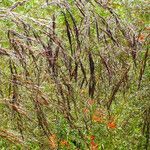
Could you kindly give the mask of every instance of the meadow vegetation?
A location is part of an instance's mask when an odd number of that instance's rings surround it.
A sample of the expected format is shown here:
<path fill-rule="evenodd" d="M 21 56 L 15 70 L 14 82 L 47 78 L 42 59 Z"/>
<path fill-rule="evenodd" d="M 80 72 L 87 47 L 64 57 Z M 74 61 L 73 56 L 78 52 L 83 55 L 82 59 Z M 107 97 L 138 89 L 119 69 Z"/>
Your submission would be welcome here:
<path fill-rule="evenodd" d="M 148 0 L 2 0 L 0 3 L 0 150 L 7 150 L 89 150 L 149 150 L 150 128 L 150 69 L 149 46 L 150 26 L 149 4 Z"/>

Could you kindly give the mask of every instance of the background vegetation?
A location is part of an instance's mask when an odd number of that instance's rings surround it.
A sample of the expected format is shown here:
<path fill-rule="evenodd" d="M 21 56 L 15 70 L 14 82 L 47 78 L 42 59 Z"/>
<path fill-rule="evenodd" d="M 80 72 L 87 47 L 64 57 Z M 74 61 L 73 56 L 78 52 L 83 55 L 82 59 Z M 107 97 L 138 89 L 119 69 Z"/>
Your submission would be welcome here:
<path fill-rule="evenodd" d="M 89 149 L 94 150 L 149 150 L 150 117 L 149 85 L 150 74 L 149 43 L 150 28 L 149 23 L 149 0 L 19 0 L 1 0 L 0 3 L 0 150 L 17 150 L 21 149 L 42 150 L 54 149 L 85 150 Z"/>

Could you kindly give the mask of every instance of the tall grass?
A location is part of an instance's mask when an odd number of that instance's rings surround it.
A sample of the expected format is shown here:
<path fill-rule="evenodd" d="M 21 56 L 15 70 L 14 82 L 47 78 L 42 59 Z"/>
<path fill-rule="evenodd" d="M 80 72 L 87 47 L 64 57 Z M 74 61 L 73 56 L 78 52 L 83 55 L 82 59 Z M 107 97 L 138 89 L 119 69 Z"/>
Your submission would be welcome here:
<path fill-rule="evenodd" d="M 13 27 L 7 31 L 8 47 L 0 47 L 0 110 L 1 114 L 0 135 L 2 143 L 0 147 L 5 147 L 9 149 L 16 145 L 15 149 L 82 149 L 89 149 L 93 150 L 100 149 L 104 149 L 108 150 L 119 149 L 148 149 L 149 131 L 149 121 L 150 111 L 148 98 L 149 96 L 148 85 L 149 69 L 148 71 L 149 56 L 148 43 L 149 31 L 145 28 L 139 30 L 136 25 L 125 18 L 116 13 L 109 3 L 94 0 L 88 2 L 84 1 L 68 1 L 56 2 L 58 1 L 47 2 L 44 9 L 48 7 L 54 11 L 51 15 L 43 19 L 38 19 L 31 17 L 27 17 L 14 11 L 19 5 L 24 5 L 25 1 L 11 6 L 9 10 L 4 10 L 4 19 L 8 20 L 13 23 Z"/>

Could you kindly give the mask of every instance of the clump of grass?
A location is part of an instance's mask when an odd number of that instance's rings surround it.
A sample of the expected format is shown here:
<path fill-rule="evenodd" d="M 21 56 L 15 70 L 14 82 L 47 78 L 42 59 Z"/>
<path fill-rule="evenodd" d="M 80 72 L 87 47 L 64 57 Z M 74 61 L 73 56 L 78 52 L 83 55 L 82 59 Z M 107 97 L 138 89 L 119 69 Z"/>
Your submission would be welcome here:
<path fill-rule="evenodd" d="M 148 42 L 142 38 L 142 42 L 138 37 L 139 31 L 135 30 L 115 12 L 115 10 L 107 4 L 100 1 L 95 1 L 87 2 L 83 1 L 67 2 L 55 2 L 47 3 L 46 7 L 52 5 L 50 9 L 56 9 L 59 13 L 52 13 L 50 17 L 50 22 L 45 19 L 41 20 L 30 17 L 28 19 L 24 16 L 19 14 L 14 11 L 19 5 L 24 5 L 25 2 L 14 4 L 8 12 L 10 21 L 14 23 L 15 29 L 7 30 L 8 38 L 9 48 L 0 48 L 0 54 L 2 65 L 0 74 L 3 78 L 0 81 L 2 84 L 0 85 L 1 113 L 3 117 L 1 124 L 0 136 L 13 144 L 22 145 L 30 149 L 36 145 L 38 149 L 116 149 L 118 146 L 121 150 L 128 146 L 131 149 L 144 148 L 148 149 L 149 129 L 149 120 L 148 122 L 149 111 L 147 97 L 145 93 L 148 87 L 146 69 L 148 60 L 148 48 L 146 49 Z M 8 133 L 9 129 L 18 133 L 18 136 Z M 98 12 L 102 11 L 106 12 L 105 17 Z M 145 112 L 143 119 L 141 114 Z M 141 133 L 143 125 L 143 134 Z"/>

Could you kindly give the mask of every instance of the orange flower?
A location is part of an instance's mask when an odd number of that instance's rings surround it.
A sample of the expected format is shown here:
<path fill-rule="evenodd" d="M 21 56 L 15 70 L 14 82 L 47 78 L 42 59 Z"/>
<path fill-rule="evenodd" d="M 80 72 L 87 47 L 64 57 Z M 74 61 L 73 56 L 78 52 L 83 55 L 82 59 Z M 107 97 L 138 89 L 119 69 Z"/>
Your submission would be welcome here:
<path fill-rule="evenodd" d="M 98 110 L 98 108 L 94 113 L 92 117 L 92 120 L 95 122 L 102 122 L 103 120 L 104 114 L 102 110 Z"/>
<path fill-rule="evenodd" d="M 91 140 L 92 142 L 95 138 L 94 134 L 93 136 L 92 134 L 90 138 Z"/>
<path fill-rule="evenodd" d="M 109 122 L 108 122 L 107 126 L 109 127 L 107 128 L 115 129 L 116 127 L 116 123 L 113 121 Z"/>
<path fill-rule="evenodd" d="M 139 35 L 138 40 L 138 41 L 143 42 L 145 39 L 145 37 L 143 34 Z"/>
<path fill-rule="evenodd" d="M 93 150 L 98 150 L 98 144 L 97 144 L 93 141 L 91 141 L 90 144 L 90 149 Z"/>
<path fill-rule="evenodd" d="M 55 134 L 52 134 L 49 138 L 49 140 L 50 148 L 55 149 L 57 148 L 57 139 Z"/>
<path fill-rule="evenodd" d="M 59 143 L 63 146 L 69 146 L 69 145 L 68 141 L 64 140 L 63 140 Z"/>
<path fill-rule="evenodd" d="M 93 150 L 98 150 L 98 144 L 97 144 L 94 142 L 95 138 L 94 134 L 93 136 L 92 134 L 90 137 L 91 142 L 90 143 L 90 149 Z"/>
<path fill-rule="evenodd" d="M 93 115 L 92 118 L 93 121 L 96 122 L 102 122 L 102 118 L 96 115 Z"/>

